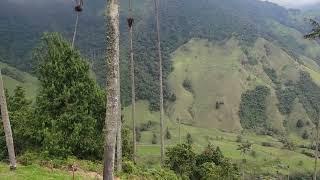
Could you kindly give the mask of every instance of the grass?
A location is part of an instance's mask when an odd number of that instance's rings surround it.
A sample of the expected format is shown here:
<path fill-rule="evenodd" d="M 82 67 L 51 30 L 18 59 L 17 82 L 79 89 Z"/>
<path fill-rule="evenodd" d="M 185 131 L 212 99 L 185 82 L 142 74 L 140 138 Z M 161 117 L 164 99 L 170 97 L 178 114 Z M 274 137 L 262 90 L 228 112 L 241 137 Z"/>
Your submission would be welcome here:
<path fill-rule="evenodd" d="M 246 167 L 246 171 L 251 172 L 255 171 L 257 173 L 271 173 L 275 174 L 277 171 L 282 174 L 287 174 L 289 165 L 291 172 L 311 172 L 313 168 L 313 159 L 301 153 L 301 149 L 298 148 L 293 151 L 283 149 L 283 145 L 277 137 L 258 135 L 252 132 L 246 131 L 242 133 L 243 142 L 247 140 L 253 144 L 253 149 L 256 153 L 256 157 L 252 157 L 249 153 L 246 157 L 247 161 Z M 236 142 L 237 136 L 241 133 L 236 133 L 223 131 L 212 128 L 204 128 L 187 125 L 181 125 L 181 136 L 182 142 L 185 142 L 187 133 L 190 133 L 194 141 L 193 146 L 194 150 L 199 153 L 203 150 L 206 145 L 210 143 L 220 147 L 225 156 L 240 164 L 243 157 L 237 149 L 237 148 L 240 143 Z M 155 145 L 151 144 L 151 138 L 153 131 L 159 136 L 159 124 L 155 124 L 155 126 L 151 129 L 142 133 L 142 138 L 137 147 L 138 159 L 138 164 L 150 166 L 158 166 L 160 162 L 160 147 L 159 143 Z M 141 116 L 137 121 L 146 122 L 150 120 L 155 122 L 159 121 L 159 113 L 152 113 L 148 111 L 148 103 L 144 101 L 138 101 L 136 108 L 140 115 L 143 111 L 145 116 Z M 170 147 L 180 142 L 179 141 L 178 124 L 167 119 L 164 126 L 168 126 L 172 137 L 170 140 L 165 140 L 166 147 Z M 295 133 L 291 133 L 289 137 L 297 145 L 303 144 L 308 145 L 309 141 L 304 140 Z M 125 108 L 125 117 L 127 125 L 130 126 L 130 107 Z M 271 143 L 273 147 L 268 147 L 262 146 L 263 141 Z"/>
<path fill-rule="evenodd" d="M 17 170 L 13 171 L 10 171 L 7 164 L 1 163 L 0 164 L 0 179 L 3 180 L 45 180 L 43 179 L 50 180 L 61 180 L 72 179 L 72 173 L 66 171 L 54 169 L 53 170 L 46 168 L 41 167 L 38 165 L 34 165 L 24 166 L 18 165 Z M 77 180 L 84 179 L 82 180 L 91 179 L 95 179 L 95 178 L 88 175 L 82 174 L 76 171 L 75 175 L 75 179 L 79 179 Z"/>

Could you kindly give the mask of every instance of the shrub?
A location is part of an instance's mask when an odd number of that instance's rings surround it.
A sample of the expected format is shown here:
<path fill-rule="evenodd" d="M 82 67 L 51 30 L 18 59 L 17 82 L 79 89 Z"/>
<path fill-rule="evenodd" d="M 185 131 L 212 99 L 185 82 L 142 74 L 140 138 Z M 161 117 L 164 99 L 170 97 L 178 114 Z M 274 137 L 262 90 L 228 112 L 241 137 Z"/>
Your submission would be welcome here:
<path fill-rule="evenodd" d="M 140 129 L 136 127 L 136 141 L 139 142 L 140 142 L 142 135 Z"/>
<path fill-rule="evenodd" d="M 309 134 L 307 130 L 304 130 L 303 134 L 302 135 L 303 140 L 304 139 L 308 139 L 309 138 Z"/>
<path fill-rule="evenodd" d="M 27 152 L 18 157 L 18 162 L 25 166 L 33 164 L 37 158 L 37 155 L 33 153 L 29 152 Z"/>
<path fill-rule="evenodd" d="M 166 155 L 165 166 L 166 167 L 172 170 L 181 176 L 184 175 L 190 176 L 191 175 L 196 162 L 196 155 L 192 149 L 191 145 L 189 144 L 178 144 L 178 145 L 167 149 Z"/>
<path fill-rule="evenodd" d="M 261 145 L 267 147 L 272 147 L 273 145 L 269 142 L 262 142 Z"/>
<path fill-rule="evenodd" d="M 191 144 L 189 145 L 193 144 L 193 139 L 190 133 L 188 133 L 186 137 L 186 140 L 187 144 Z"/>
<path fill-rule="evenodd" d="M 154 133 L 153 132 L 152 142 L 150 143 L 155 144 L 159 143 L 158 142 L 158 139 L 156 134 Z"/>
<path fill-rule="evenodd" d="M 171 139 L 171 134 L 168 127 L 167 127 L 165 136 L 167 140 L 168 139 Z"/>
<path fill-rule="evenodd" d="M 124 161 L 122 165 L 122 169 L 123 173 L 130 174 L 134 174 L 137 170 L 133 162 L 131 161 Z"/>
<path fill-rule="evenodd" d="M 192 83 L 189 79 L 185 79 L 183 82 L 183 84 L 182 84 L 185 90 L 190 91 L 188 92 L 193 93 Z"/>
<path fill-rule="evenodd" d="M 242 136 L 240 135 L 238 135 L 236 141 L 236 142 L 241 143 L 242 141 Z"/>
<path fill-rule="evenodd" d="M 309 157 L 314 158 L 314 153 L 303 150 L 302 149 L 301 153 Z"/>
<path fill-rule="evenodd" d="M 304 127 L 304 121 L 300 119 L 299 119 L 296 124 L 297 129 L 298 128 L 300 128 Z"/>

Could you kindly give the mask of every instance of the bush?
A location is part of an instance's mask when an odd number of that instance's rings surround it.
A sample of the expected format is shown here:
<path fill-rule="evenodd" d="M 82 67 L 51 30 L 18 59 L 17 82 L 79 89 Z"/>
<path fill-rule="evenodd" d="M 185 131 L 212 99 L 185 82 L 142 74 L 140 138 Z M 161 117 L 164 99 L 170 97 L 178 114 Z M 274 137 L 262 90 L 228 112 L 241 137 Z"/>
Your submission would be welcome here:
<path fill-rule="evenodd" d="M 156 125 L 156 123 L 152 121 L 149 120 L 147 123 L 144 123 L 140 125 L 140 131 L 148 131 L 149 130 Z"/>
<path fill-rule="evenodd" d="M 236 141 L 236 142 L 241 143 L 242 141 L 242 136 L 240 135 L 238 135 Z"/>
<path fill-rule="evenodd" d="M 171 139 L 171 134 L 167 126 L 165 137 L 167 138 L 165 139 Z"/>
<path fill-rule="evenodd" d="M 140 129 L 136 127 L 136 141 L 139 142 L 140 142 L 142 135 Z"/>
<path fill-rule="evenodd" d="M 304 130 L 303 135 L 302 133 L 302 138 L 305 139 L 309 139 L 309 134 L 307 130 Z"/>
<path fill-rule="evenodd" d="M 134 174 L 137 170 L 133 162 L 131 161 L 124 161 L 122 165 L 122 169 L 123 173 L 130 174 Z"/>
<path fill-rule="evenodd" d="M 188 92 L 193 93 L 192 83 L 189 79 L 185 79 L 183 82 L 183 84 L 182 84 L 185 90 L 190 91 Z"/>
<path fill-rule="evenodd" d="M 298 128 L 300 128 L 304 127 L 304 121 L 300 119 L 299 119 L 296 124 L 297 129 Z"/>
<path fill-rule="evenodd" d="M 267 147 L 273 147 L 273 145 L 269 142 L 262 142 L 261 145 Z"/>
<path fill-rule="evenodd" d="M 191 144 L 189 145 L 193 144 L 193 139 L 190 133 L 188 133 L 186 137 L 186 140 L 187 144 Z"/>
<path fill-rule="evenodd" d="M 37 158 L 37 154 L 31 153 L 32 152 L 27 152 L 18 157 L 18 159 L 17 159 L 19 163 L 25 166 L 33 164 Z"/>
<path fill-rule="evenodd" d="M 189 144 L 178 144 L 178 145 L 167 149 L 166 155 L 165 166 L 166 167 L 172 170 L 181 176 L 183 175 L 187 175 L 188 176 L 192 175 L 193 169 L 195 165 L 196 161 L 196 155 L 192 149 L 191 145 Z"/>
<path fill-rule="evenodd" d="M 156 134 L 154 133 L 153 132 L 152 142 L 150 143 L 155 144 L 159 143 L 158 142 L 158 139 Z"/>
<path fill-rule="evenodd" d="M 303 150 L 302 151 L 301 153 L 309 157 L 314 158 L 314 153 Z"/>

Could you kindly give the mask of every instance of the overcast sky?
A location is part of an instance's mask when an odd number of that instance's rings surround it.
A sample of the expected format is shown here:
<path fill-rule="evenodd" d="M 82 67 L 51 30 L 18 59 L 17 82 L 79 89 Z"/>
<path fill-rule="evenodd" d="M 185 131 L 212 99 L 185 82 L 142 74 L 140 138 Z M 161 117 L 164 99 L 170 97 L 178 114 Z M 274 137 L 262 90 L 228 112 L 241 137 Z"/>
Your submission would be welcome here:
<path fill-rule="evenodd" d="M 276 3 L 280 5 L 292 7 L 296 7 L 304 5 L 311 5 L 316 3 L 320 3 L 320 0 L 266 0 L 268 1 Z"/>

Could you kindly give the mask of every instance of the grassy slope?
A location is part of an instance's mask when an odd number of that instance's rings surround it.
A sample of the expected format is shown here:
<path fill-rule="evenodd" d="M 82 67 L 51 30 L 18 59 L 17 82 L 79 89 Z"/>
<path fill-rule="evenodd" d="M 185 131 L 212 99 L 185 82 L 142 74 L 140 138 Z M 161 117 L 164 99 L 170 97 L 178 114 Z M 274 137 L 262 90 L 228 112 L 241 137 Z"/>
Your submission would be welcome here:
<path fill-rule="evenodd" d="M 47 168 L 40 167 L 39 165 L 19 166 L 18 167 L 16 171 L 9 171 L 8 165 L 1 163 L 0 164 L 0 179 L 3 180 L 45 180 L 43 179 L 50 180 L 61 180 L 72 179 L 72 173 L 70 172 L 59 170 L 53 169 L 55 170 L 51 170 Z M 96 179 L 96 178 L 89 175 L 84 174 L 76 172 L 75 175 L 75 179 L 84 179 L 82 180 L 91 179 Z"/>
<path fill-rule="evenodd" d="M 23 79 L 23 82 L 21 82 L 9 76 L 3 75 L 4 83 L 5 88 L 9 90 L 10 95 L 17 86 L 21 86 L 25 88 L 27 97 L 31 99 L 33 99 L 37 96 L 36 95 L 38 88 L 39 84 L 38 79 L 29 74 L 18 70 L 4 63 L 0 63 L 0 68 L 5 68 L 11 70 L 9 71 L 15 74 L 19 74 Z"/>
<path fill-rule="evenodd" d="M 233 131 L 241 128 L 237 114 L 240 101 L 241 93 L 258 85 L 268 86 L 272 92 L 268 100 L 268 119 L 273 126 L 284 131 L 283 120 L 288 120 L 289 138 L 297 144 L 310 144 L 310 142 L 301 139 L 302 130 L 296 128 L 297 119 L 308 119 L 302 105 L 296 100 L 293 112 L 287 116 L 281 115 L 276 106 L 278 102 L 274 90 L 275 86 L 267 75 L 263 72 L 263 67 L 273 68 L 282 82 L 289 80 L 297 81 L 299 70 L 312 69 L 309 71 L 314 73 L 313 78 L 319 77 L 318 68 L 313 60 L 303 55 L 303 66 L 276 45 L 263 39 L 259 39 L 253 47 L 248 47 L 249 55 L 255 58 L 258 62 L 256 66 L 242 65 L 241 61 L 247 61 L 247 57 L 243 53 L 236 40 L 232 39 L 221 44 L 211 44 L 205 40 L 193 39 L 173 53 L 172 57 L 174 70 L 169 77 L 169 83 L 177 97 L 176 102 L 168 106 L 166 124 L 172 135 L 172 139 L 166 141 L 166 146 L 171 146 L 179 142 L 177 120 L 179 116 L 183 123 L 181 129 L 182 141 L 185 141 L 187 133 L 191 134 L 194 140 L 194 150 L 201 151 L 209 142 L 219 146 L 226 156 L 238 162 L 243 158 L 236 149 L 239 143 L 236 142 L 238 131 Z M 291 172 L 301 172 L 312 171 L 313 159 L 301 154 L 302 149 L 298 148 L 294 151 L 285 150 L 277 138 L 266 136 L 261 136 L 247 132 L 242 138 L 253 143 L 253 149 L 256 153 L 257 157 L 248 156 L 248 171 L 265 172 L 288 174 L 288 164 Z M 137 104 L 137 122 L 144 123 L 151 121 L 156 122 L 155 126 L 149 130 L 142 133 L 142 139 L 138 146 L 139 162 L 143 164 L 157 164 L 159 160 L 159 145 L 151 145 L 152 133 L 159 134 L 159 114 L 148 111 L 148 103 L 140 100 Z M 182 86 L 185 79 L 191 80 L 193 89 L 191 93 Z M 130 126 L 130 118 L 131 106 L 125 108 L 125 118 Z M 215 109 L 215 101 L 224 101 L 225 105 L 220 110 Z M 265 147 L 260 144 L 264 142 L 270 142 L 275 147 Z M 266 48 L 270 50 L 270 54 L 266 52 Z M 228 131 L 221 131 L 216 129 L 224 129 Z M 192 116 L 190 112 L 194 112 L 194 116 Z"/>
<path fill-rule="evenodd" d="M 312 171 L 313 163 L 313 159 L 300 153 L 301 149 L 297 149 L 293 151 L 282 149 L 282 145 L 277 138 L 269 136 L 261 136 L 248 132 L 243 135 L 243 140 L 248 140 L 253 143 L 253 150 L 256 151 L 257 156 L 253 158 L 250 154 L 246 157 L 248 160 L 247 171 L 253 172 L 254 171 L 261 173 L 262 172 L 266 173 L 269 172 L 274 173 L 278 171 L 283 174 L 286 174 L 288 170 L 287 167 L 289 164 L 291 172 L 301 172 Z M 191 134 L 194 141 L 193 147 L 198 153 L 209 143 L 219 146 L 223 151 L 225 156 L 230 158 L 239 163 L 243 157 L 241 156 L 239 151 L 236 150 L 239 144 L 236 140 L 238 134 L 234 133 L 225 132 L 215 129 L 195 127 L 187 125 L 181 125 L 181 132 L 182 142 L 185 142 L 187 133 Z M 151 143 L 151 136 L 153 132 L 159 135 L 159 124 L 156 124 L 151 130 L 143 132 L 141 142 L 138 143 L 138 164 L 158 165 L 159 161 L 160 148 L 159 144 L 153 145 Z M 147 110 L 148 104 L 145 102 L 139 101 L 137 104 L 137 110 L 138 122 L 145 122 L 150 120 L 154 122 L 159 122 L 159 117 L 157 113 L 151 113 Z M 179 142 L 178 124 L 167 120 L 166 124 L 169 128 L 172 138 L 165 141 L 166 146 L 169 147 Z M 127 125 L 130 125 L 130 107 L 125 108 L 125 118 L 127 121 Z M 309 144 L 305 141 L 303 141 L 299 136 L 292 136 L 296 143 L 297 144 Z M 270 142 L 275 147 L 265 147 L 260 144 L 263 142 Z M 301 160 L 303 165 L 299 165 Z"/>

